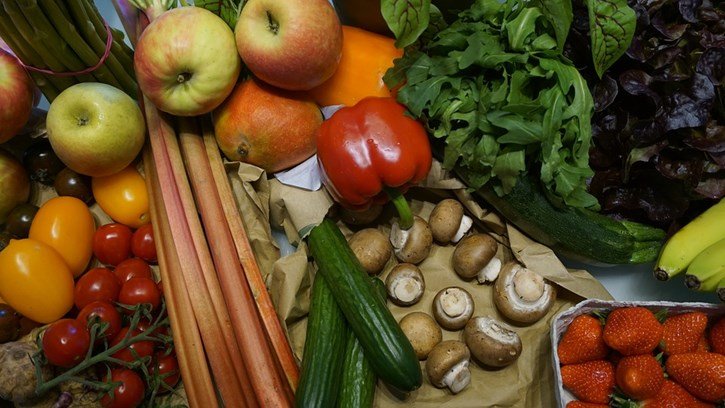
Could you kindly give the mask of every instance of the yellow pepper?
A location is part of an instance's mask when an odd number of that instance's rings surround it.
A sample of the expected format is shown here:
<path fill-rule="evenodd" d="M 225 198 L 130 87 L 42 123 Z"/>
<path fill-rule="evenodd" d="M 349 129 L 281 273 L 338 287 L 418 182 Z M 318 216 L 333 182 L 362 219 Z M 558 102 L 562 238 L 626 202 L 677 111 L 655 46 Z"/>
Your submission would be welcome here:
<path fill-rule="evenodd" d="M 308 91 L 313 100 L 321 106 L 336 105 L 340 104 L 351 106 L 367 96 L 378 96 L 382 97 L 391 95 L 382 78 L 388 68 L 392 67 L 394 59 L 401 57 L 404 50 L 395 48 L 393 39 L 355 27 L 343 26 L 343 41 L 342 54 L 339 65 L 334 75 L 321 85 Z"/>

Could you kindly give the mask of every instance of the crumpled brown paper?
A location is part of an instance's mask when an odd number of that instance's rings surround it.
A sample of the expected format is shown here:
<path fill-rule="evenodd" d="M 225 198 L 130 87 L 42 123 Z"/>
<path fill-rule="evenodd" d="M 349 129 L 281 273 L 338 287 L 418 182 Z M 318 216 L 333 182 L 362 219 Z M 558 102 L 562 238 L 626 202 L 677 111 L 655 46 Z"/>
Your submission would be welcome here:
<path fill-rule="evenodd" d="M 435 203 L 444 197 L 454 196 L 462 202 L 474 220 L 476 229 L 490 233 L 502 244 L 498 256 L 503 260 L 516 259 L 558 286 L 559 297 L 552 309 L 541 321 L 529 326 L 509 325 L 522 337 L 523 353 L 515 364 L 499 370 L 484 369 L 472 362 L 472 383 L 458 395 L 434 387 L 425 379 L 422 387 L 403 400 L 395 396 L 380 382 L 374 403 L 378 407 L 402 406 L 431 407 L 555 407 L 553 371 L 551 367 L 551 345 L 549 339 L 550 324 L 556 314 L 572 306 L 584 298 L 612 299 L 610 295 L 600 283 L 585 271 L 566 269 L 550 249 L 530 239 L 512 226 L 505 223 L 496 213 L 474 201 L 461 182 L 449 176 L 435 161 L 431 172 L 421 187 L 412 188 L 407 195 L 414 213 L 427 219 Z M 330 212 L 334 213 L 333 201 L 324 189 L 313 192 L 281 184 L 278 180 L 269 180 L 270 221 L 273 226 L 283 229 L 289 241 L 298 248 L 295 252 L 275 262 L 268 282 L 273 301 L 289 337 L 293 349 L 298 358 L 302 358 L 311 283 L 314 278 L 315 267 L 308 259 L 307 248 L 302 238 Z M 449 286 L 460 286 L 469 290 L 474 298 L 476 315 L 488 315 L 503 320 L 492 302 L 492 286 L 463 281 L 454 272 L 451 265 L 451 257 L 455 247 L 435 245 L 429 256 L 420 266 L 426 281 L 426 291 L 420 302 L 412 307 L 400 307 L 389 303 L 390 310 L 398 320 L 408 313 L 415 311 L 431 312 L 431 301 L 439 290 Z M 383 231 L 389 232 L 391 219 L 396 215 L 388 205 L 376 222 Z M 445 339 L 461 339 L 461 333 L 443 330 Z M 396 262 L 391 259 L 382 275 L 383 279 Z M 338 222 L 344 234 L 348 236 L 354 231 Z M 239 202 L 243 214 L 253 213 Z"/>

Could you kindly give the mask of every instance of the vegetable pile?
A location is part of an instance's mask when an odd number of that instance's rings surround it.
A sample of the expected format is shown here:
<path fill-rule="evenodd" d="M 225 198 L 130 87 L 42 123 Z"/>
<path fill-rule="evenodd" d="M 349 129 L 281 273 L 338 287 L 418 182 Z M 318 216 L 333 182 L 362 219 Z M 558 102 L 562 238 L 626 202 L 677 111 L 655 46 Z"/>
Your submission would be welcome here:
<path fill-rule="evenodd" d="M 634 0 L 629 2 L 637 13 L 637 29 L 631 44 L 625 55 L 600 79 L 593 71 L 587 37 L 589 30 L 582 5 L 575 3 L 575 18 L 566 52 L 580 69 L 592 89 L 595 102 L 595 112 L 593 116 L 593 146 L 589 162 L 596 173 L 588 190 L 597 197 L 604 213 L 665 227 L 693 217 L 725 195 L 725 111 L 722 86 L 725 74 L 723 62 L 725 55 L 725 10 L 721 2 L 664 0 L 651 2 Z"/>

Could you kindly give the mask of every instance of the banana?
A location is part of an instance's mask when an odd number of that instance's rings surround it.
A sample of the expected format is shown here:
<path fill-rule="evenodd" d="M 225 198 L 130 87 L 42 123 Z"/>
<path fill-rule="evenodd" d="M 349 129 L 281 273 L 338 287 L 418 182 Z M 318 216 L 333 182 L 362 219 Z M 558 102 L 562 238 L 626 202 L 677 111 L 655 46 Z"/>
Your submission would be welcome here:
<path fill-rule="evenodd" d="M 713 206 L 676 232 L 664 245 L 655 266 L 654 274 L 657 279 L 664 281 L 684 271 L 698 254 L 711 245 L 725 238 L 725 199 L 721 199 L 718 203 Z"/>
<path fill-rule="evenodd" d="M 685 277 L 685 283 L 688 288 L 700 291 L 712 292 L 716 290 L 721 279 L 725 277 L 725 239 L 723 239 L 705 249 L 693 259 L 687 269 Z"/>

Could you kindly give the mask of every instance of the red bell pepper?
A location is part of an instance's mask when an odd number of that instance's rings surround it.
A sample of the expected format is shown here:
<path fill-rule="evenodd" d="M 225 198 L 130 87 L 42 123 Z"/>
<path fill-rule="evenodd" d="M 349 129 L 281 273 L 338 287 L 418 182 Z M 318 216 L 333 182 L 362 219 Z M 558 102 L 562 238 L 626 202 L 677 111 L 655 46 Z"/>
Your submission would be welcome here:
<path fill-rule="evenodd" d="M 321 125 L 317 141 L 317 155 L 323 177 L 323 182 L 335 200 L 348 209 L 365 210 L 373 203 L 381 204 L 391 199 L 399 213 L 401 228 L 406 229 L 412 225 L 413 217 L 402 193 L 425 178 L 430 170 L 432 160 L 430 143 L 425 129 L 420 123 L 405 114 L 405 107 L 389 97 L 367 97 L 351 107 L 342 108 Z"/>

